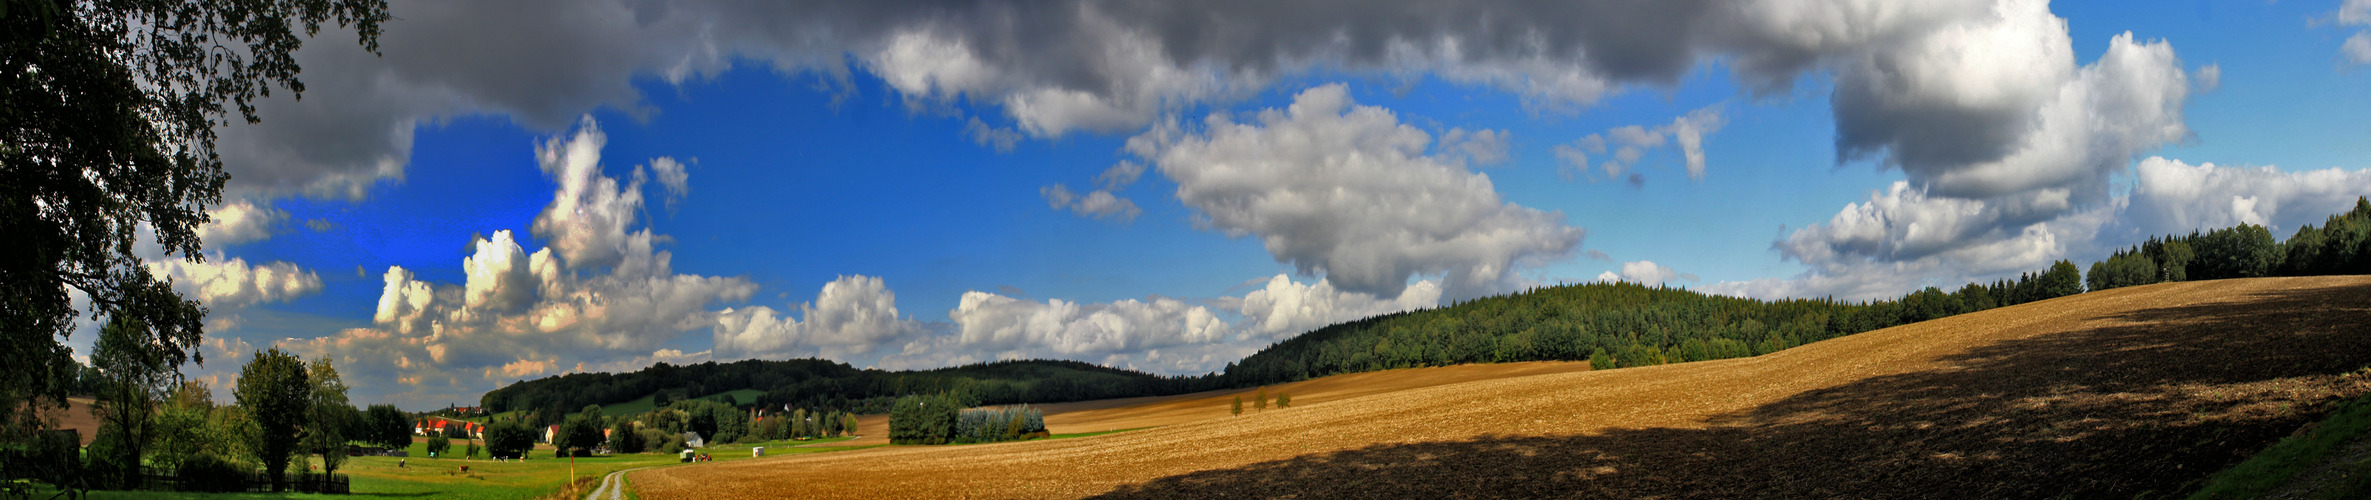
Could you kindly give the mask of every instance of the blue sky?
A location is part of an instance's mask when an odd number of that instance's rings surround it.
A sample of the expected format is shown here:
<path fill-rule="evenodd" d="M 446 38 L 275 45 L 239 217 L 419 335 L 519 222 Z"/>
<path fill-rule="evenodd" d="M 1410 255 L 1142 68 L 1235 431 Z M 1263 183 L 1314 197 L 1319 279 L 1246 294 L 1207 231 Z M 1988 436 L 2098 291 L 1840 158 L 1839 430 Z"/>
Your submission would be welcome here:
<path fill-rule="evenodd" d="M 912 7 L 818 2 L 745 7 L 689 3 L 394 4 L 379 58 L 326 34 L 302 50 L 306 98 L 263 102 L 261 125 L 225 127 L 222 151 L 234 178 L 207 234 L 207 261 L 145 256 L 213 311 L 200 379 L 223 386 L 250 352 L 272 346 L 337 361 L 360 400 L 435 408 L 523 378 L 713 360 L 821 356 L 863 367 L 922 368 L 1017 357 L 1068 358 L 1169 374 L 1206 373 L 1272 342 L 1331 322 L 1566 281 L 1633 280 L 1743 296 L 1872 298 L 2013 275 L 2063 258 L 2085 263 L 2148 235 L 2252 221 L 2285 235 L 2371 191 L 2371 2 L 2200 2 L 2177 6 L 2009 2 L 1847 3 L 1531 7 L 1485 3 L 1337 13 L 1323 3 L 1249 7 L 1110 2 Z"/>

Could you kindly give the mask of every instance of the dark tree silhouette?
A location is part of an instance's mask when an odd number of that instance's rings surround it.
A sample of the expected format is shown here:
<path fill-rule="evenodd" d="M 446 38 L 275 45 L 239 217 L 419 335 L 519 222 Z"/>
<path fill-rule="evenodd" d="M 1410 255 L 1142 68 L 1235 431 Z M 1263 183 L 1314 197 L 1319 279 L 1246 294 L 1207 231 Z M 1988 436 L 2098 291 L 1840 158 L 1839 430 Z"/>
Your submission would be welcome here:
<path fill-rule="evenodd" d="M 0 365 L 0 440 L 23 442 L 46 409 L 62 405 L 76 368 L 62 342 L 81 313 L 72 304 L 76 293 L 87 296 L 94 315 L 140 319 L 151 338 L 139 347 L 203 362 L 193 349 L 202 337 L 204 309 L 146 270 L 132 248 L 147 227 L 166 254 L 202 260 L 198 230 L 228 177 L 214 149 L 216 126 L 229 124 L 227 105 L 250 124 L 259 120 L 252 101 L 269 95 L 274 86 L 302 95 L 294 52 L 325 23 L 353 27 L 364 49 L 375 52 L 380 23 L 389 18 L 384 0 L 120 0 L 114 1 L 0 0 L 0 232 L 12 239 L 0 252 L 0 358 L 11 361 Z"/>

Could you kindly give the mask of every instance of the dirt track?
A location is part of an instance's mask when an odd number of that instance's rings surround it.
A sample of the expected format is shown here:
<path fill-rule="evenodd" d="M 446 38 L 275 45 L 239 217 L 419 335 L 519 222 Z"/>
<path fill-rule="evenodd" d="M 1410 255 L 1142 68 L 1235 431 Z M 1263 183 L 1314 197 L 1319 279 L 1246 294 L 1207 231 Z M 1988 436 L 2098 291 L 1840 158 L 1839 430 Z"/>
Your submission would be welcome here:
<path fill-rule="evenodd" d="M 2326 402 L 2371 391 L 2371 334 L 2359 326 L 2371 318 L 2371 276 L 2177 283 L 2093 293 L 1846 337 L 1756 358 L 1594 372 L 1557 364 L 1515 364 L 1544 374 L 1496 378 L 1480 367 L 1459 375 L 1482 379 L 1329 398 L 1315 387 L 1377 387 L 1392 374 L 1363 374 L 1365 381 L 1316 380 L 1294 408 L 1227 418 L 1221 394 L 1190 395 L 1118 406 L 1088 404 L 1047 418 L 1079 427 L 1169 421 L 1165 427 L 1079 439 L 948 447 L 901 447 L 647 470 L 630 476 L 636 490 L 647 497 L 1165 497 L 1276 496 L 1380 498 L 1590 496 L 1647 497 L 2117 497 L 2174 491 L 2262 447 L 2326 410 Z M 1446 381 L 1454 368 L 1395 372 L 1397 376 Z"/>

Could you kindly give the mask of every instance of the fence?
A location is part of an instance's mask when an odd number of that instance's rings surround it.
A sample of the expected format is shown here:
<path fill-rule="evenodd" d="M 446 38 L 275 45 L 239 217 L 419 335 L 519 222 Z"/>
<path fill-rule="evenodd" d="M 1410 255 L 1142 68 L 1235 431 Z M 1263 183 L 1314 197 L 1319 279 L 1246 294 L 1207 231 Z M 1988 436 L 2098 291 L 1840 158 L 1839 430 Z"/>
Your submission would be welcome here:
<path fill-rule="evenodd" d="M 285 486 L 287 491 L 301 493 L 340 494 L 350 494 L 350 478 L 343 474 L 333 474 L 313 472 L 289 472 Z M 181 478 L 173 474 L 164 474 L 152 468 L 143 467 L 143 472 L 138 485 L 127 485 L 127 489 L 176 492 L 182 491 Z M 239 482 L 242 491 L 253 493 L 267 493 L 272 491 L 272 481 L 268 474 L 261 472 L 242 473 Z"/>

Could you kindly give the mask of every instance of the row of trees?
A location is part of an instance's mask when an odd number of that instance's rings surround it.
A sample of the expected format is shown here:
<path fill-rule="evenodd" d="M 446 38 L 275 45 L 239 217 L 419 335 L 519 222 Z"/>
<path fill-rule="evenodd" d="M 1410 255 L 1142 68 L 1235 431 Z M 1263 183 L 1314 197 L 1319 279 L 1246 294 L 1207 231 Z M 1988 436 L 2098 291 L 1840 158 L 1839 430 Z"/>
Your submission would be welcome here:
<path fill-rule="evenodd" d="M 820 410 L 812 412 L 805 409 L 794 409 L 789 412 L 778 413 L 761 417 L 760 421 L 753 424 L 756 440 L 769 441 L 787 439 L 806 439 L 836 437 L 846 434 L 855 434 L 858 428 L 855 415 L 835 410 Z"/>
<path fill-rule="evenodd" d="M 1264 411 L 1268 406 L 1269 398 L 1263 386 L 1253 400 L 1254 411 Z M 1288 394 L 1280 392 L 1274 398 L 1276 408 L 1285 408 L 1290 406 L 1290 399 Z M 1231 413 L 1236 416 L 1242 415 L 1244 406 L 1242 398 L 1239 394 L 1234 399 L 1231 405 Z"/>
<path fill-rule="evenodd" d="M 2071 262 L 2058 261 L 2047 270 L 1989 284 L 1971 283 L 1951 293 L 1932 286 L 1896 299 L 1854 303 L 1823 299 L 1769 301 L 1708 295 L 1687 290 L 1626 283 L 1592 283 L 1544 288 L 1453 304 L 1442 308 L 1392 314 L 1329 326 L 1274 344 L 1227 368 L 1221 385 L 1235 387 L 1289 382 L 1337 374 L 1462 363 L 1549 360 L 1586 360 L 1601 369 L 1744 357 L 1769 353 L 1829 338 L 1993 308 L 2081 293 L 2084 276 Z"/>
<path fill-rule="evenodd" d="M 263 468 L 273 480 L 275 492 L 283 487 L 287 468 L 319 456 L 326 472 L 332 473 L 344 463 L 350 441 L 397 447 L 409 445 L 409 417 L 390 405 L 375 405 L 365 412 L 348 404 L 347 387 L 332 362 L 324 358 L 309 363 L 275 348 L 257 353 L 241 370 L 230 406 L 216 406 L 211 390 L 200 382 L 180 380 L 169 360 L 140 354 L 149 351 L 125 346 L 144 337 L 140 321 L 127 317 L 105 325 L 91 359 L 103 377 L 91 410 L 101 423 L 87 453 L 90 465 L 81 473 L 86 485 L 102 488 L 133 487 L 141 482 L 145 465 L 179 474 L 186 489 L 236 489 L 247 471 Z"/>
<path fill-rule="evenodd" d="M 958 414 L 953 435 L 950 440 L 956 443 L 985 443 L 1040 438 L 1048 436 L 1042 411 L 1024 404 L 1000 407 L 965 409 Z"/>
<path fill-rule="evenodd" d="M 889 413 L 889 432 L 892 443 L 931 445 L 957 443 L 982 443 L 1035 438 L 1047 435 L 1041 410 L 1022 405 L 987 408 L 967 409 L 969 403 L 960 395 L 948 393 L 906 395 L 896 399 Z"/>
<path fill-rule="evenodd" d="M 2267 227 L 2244 223 L 2237 226 L 2181 236 L 2158 237 L 2119 251 L 2091 266 L 2087 282 L 2093 291 L 2166 282 L 2254 277 L 2371 274 L 2371 199 L 2360 198 L 2351 211 L 2330 216 L 2322 226 L 2303 225 L 2286 241 L 2276 242 Z"/>
<path fill-rule="evenodd" d="M 518 382 L 484 394 L 480 403 L 490 411 L 525 411 L 536 415 L 530 420 L 541 426 L 560 423 L 569 412 L 587 405 L 617 404 L 652 395 L 659 406 L 667 406 L 670 399 L 743 389 L 764 390 L 764 396 L 738 404 L 766 408 L 794 407 L 855 413 L 884 413 L 896 397 L 912 394 L 951 393 L 975 405 L 1043 403 L 1185 393 L 1218 388 L 1216 377 L 1167 377 L 1073 361 L 1045 360 L 1000 361 L 918 371 L 858 370 L 844 363 L 815 359 L 775 361 L 756 360 L 676 366 L 662 363 L 631 373 L 576 373 Z"/>

